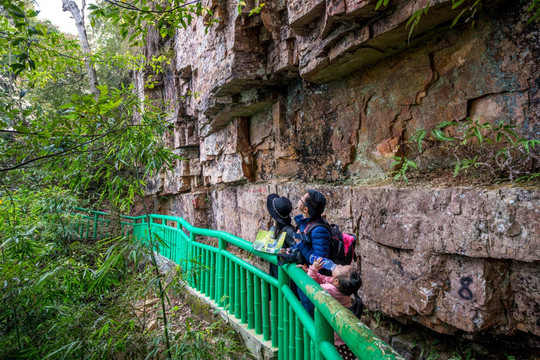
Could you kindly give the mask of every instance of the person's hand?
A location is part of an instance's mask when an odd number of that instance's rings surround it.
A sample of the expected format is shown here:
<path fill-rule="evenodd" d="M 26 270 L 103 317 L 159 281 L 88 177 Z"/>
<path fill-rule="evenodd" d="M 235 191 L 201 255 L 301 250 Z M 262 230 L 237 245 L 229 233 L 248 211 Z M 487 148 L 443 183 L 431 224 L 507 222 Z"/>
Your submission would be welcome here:
<path fill-rule="evenodd" d="M 287 253 L 287 249 L 282 248 L 278 250 L 278 254 L 282 254 Z"/>
<path fill-rule="evenodd" d="M 307 274 L 308 270 L 307 266 L 303 264 L 298 264 L 300 265 L 296 265 L 296 267 L 300 268 L 306 272 Z"/>
<path fill-rule="evenodd" d="M 314 263 L 313 261 L 312 267 L 317 271 L 323 267 L 323 258 L 319 257 Z"/>

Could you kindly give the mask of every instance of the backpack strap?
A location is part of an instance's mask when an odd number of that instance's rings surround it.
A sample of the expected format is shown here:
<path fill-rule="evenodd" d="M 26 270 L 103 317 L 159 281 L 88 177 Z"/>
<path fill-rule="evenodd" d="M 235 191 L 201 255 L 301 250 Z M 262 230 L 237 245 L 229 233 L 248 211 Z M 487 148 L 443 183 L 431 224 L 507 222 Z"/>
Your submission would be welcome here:
<path fill-rule="evenodd" d="M 327 223 L 322 217 L 315 220 L 309 222 L 306 226 L 303 233 L 311 237 L 311 232 L 316 228 L 320 226 L 322 226 L 326 229 L 327 229 L 330 234 L 330 236 L 332 235 L 332 231 L 328 222 Z"/>

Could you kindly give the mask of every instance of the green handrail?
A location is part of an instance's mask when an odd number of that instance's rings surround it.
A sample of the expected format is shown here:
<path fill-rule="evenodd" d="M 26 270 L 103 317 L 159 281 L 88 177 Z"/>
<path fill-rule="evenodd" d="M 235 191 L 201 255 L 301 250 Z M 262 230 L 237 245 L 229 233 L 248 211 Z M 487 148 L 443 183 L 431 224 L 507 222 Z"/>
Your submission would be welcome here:
<path fill-rule="evenodd" d="M 80 240 L 88 240 L 90 239 L 95 240 L 99 238 L 105 238 L 109 237 L 108 231 L 103 231 L 105 226 L 113 221 L 109 218 L 110 215 L 105 212 L 95 211 L 77 207 L 73 209 L 79 212 L 72 212 L 71 215 L 81 220 L 77 227 L 78 231 L 77 232 Z M 133 235 L 134 226 L 136 222 L 141 217 L 134 217 L 122 215 L 120 218 L 121 219 L 120 224 L 121 235 L 125 236 L 129 235 Z"/>
<path fill-rule="evenodd" d="M 334 330 L 359 359 L 403 359 L 400 355 L 380 339 L 364 324 L 325 291 L 301 269 L 292 264 L 278 267 L 278 279 L 274 278 L 248 261 L 237 256 L 228 250 L 230 244 L 272 264 L 277 264 L 277 256 L 253 250 L 250 242 L 226 232 L 194 227 L 183 218 L 152 214 L 148 216 L 130 217 L 124 216 L 126 226 L 131 226 L 133 238 L 152 244 L 158 253 L 180 265 L 185 272 L 188 285 L 215 303 L 256 334 L 261 335 L 265 341 L 271 341 L 272 346 L 278 348 L 279 359 L 342 359 L 334 345 Z M 289 286 L 291 278 L 297 286 L 315 305 L 314 319 L 309 315 Z M 205 242 L 198 241 L 196 237 L 204 237 Z"/>

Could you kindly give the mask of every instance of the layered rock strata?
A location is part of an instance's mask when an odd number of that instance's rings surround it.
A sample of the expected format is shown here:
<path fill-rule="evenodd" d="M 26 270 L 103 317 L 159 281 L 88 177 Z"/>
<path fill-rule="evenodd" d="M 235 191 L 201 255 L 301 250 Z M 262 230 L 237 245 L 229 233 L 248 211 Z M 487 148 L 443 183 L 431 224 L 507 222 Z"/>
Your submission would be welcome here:
<path fill-rule="evenodd" d="M 151 46 L 175 49 L 171 66 L 148 93 L 152 98 L 167 100 L 170 105 L 171 133 L 164 140 L 183 158 L 174 169 L 149 183 L 148 195 L 160 195 L 161 212 L 184 217 L 198 226 L 216 228 L 251 240 L 257 229 L 268 227 L 270 218 L 265 209 L 265 197 L 274 191 L 296 200 L 307 188 L 317 187 L 329 198 L 328 219 L 360 237 L 357 251 L 364 281 L 362 293 L 366 305 L 405 322 L 416 322 L 441 333 L 490 331 L 509 335 L 520 331 L 540 336 L 540 189 L 536 186 L 526 189 L 510 187 L 472 188 L 369 186 L 361 184 L 386 177 L 400 144 L 418 130 L 445 121 L 462 121 L 468 117 L 493 122 L 501 119 L 515 126 L 522 137 L 540 138 L 540 73 L 537 60 L 540 56 L 540 36 L 537 24 L 528 24 L 527 2 L 483 1 L 475 9 L 475 15 L 464 7 L 452 10 L 452 1 L 394 1 L 376 10 L 376 0 L 278 0 L 266 3 L 260 14 L 248 17 L 248 10 L 238 13 L 235 1 L 205 1 L 221 22 L 206 35 L 202 17 L 172 39 Z M 459 25 L 450 30 L 451 22 L 464 10 L 461 20 L 474 19 L 475 25 Z M 408 21 L 419 9 L 423 15 L 412 31 Z"/>

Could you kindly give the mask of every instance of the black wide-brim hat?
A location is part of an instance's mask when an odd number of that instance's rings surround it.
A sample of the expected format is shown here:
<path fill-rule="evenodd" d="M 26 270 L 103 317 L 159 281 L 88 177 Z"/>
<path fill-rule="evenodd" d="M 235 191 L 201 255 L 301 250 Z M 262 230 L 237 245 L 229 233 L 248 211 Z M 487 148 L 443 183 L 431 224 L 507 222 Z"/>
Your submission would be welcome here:
<path fill-rule="evenodd" d="M 283 224 L 291 224 L 291 219 L 290 214 L 292 211 L 292 204 L 289 199 L 285 197 L 281 197 L 277 194 L 270 194 L 267 198 L 267 207 L 268 211 L 272 217 L 274 219 L 279 222 Z"/>

